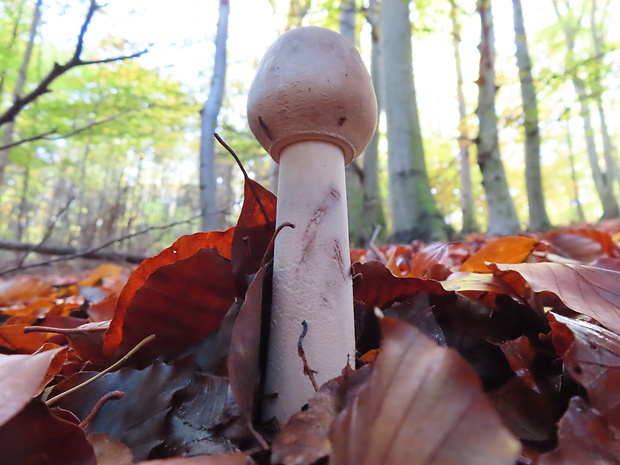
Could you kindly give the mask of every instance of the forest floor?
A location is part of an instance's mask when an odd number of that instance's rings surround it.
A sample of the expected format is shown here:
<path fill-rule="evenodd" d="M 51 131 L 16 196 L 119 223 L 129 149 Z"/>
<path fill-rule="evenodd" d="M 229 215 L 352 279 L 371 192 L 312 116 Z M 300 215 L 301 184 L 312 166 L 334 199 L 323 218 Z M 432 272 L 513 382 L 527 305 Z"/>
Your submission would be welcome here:
<path fill-rule="evenodd" d="M 270 243 L 274 233 L 275 198 L 256 183 L 248 194 L 237 226 L 228 231 L 187 235 L 136 268 L 89 261 L 0 278 L 0 463 L 204 465 L 219 464 L 402 464 L 619 464 L 620 441 L 620 220 L 573 227 L 546 233 L 497 238 L 475 235 L 450 243 L 391 245 L 352 251 L 357 350 L 356 369 L 346 368 L 341 376 L 323 385 L 306 407 L 281 426 L 257 420 L 262 305 L 269 299 Z"/>

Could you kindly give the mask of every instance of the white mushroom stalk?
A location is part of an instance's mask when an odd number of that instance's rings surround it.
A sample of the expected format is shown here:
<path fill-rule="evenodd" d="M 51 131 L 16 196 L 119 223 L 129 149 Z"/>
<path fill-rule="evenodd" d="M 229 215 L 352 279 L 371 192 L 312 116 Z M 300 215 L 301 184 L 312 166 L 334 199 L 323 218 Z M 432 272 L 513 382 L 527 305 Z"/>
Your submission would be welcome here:
<path fill-rule="evenodd" d="M 280 166 L 276 224 L 292 223 L 296 228 L 284 228 L 276 237 L 274 257 L 272 314 L 265 385 L 263 417 L 268 418 L 274 416 L 282 423 L 303 406 L 315 391 L 310 380 L 305 374 L 303 362 L 298 353 L 298 344 L 304 320 L 308 331 L 302 342 L 307 361 L 319 385 L 339 375 L 344 367 L 355 360 L 353 303 L 348 234 L 345 174 L 345 166 L 363 151 L 373 135 L 377 119 L 376 99 L 370 77 L 355 47 L 338 33 L 318 27 L 305 27 L 289 31 L 276 40 L 262 59 L 248 96 L 248 120 L 254 135 Z"/>

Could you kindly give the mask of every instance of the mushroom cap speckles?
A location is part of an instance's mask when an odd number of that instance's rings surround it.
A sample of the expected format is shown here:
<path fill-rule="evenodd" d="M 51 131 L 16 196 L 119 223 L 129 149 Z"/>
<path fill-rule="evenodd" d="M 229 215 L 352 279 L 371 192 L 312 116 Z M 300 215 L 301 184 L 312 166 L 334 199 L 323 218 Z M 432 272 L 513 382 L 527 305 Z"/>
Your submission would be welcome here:
<path fill-rule="evenodd" d="M 284 147 L 292 143 L 307 140 L 322 140 L 336 144 L 343 150 L 346 164 L 362 153 L 373 136 L 377 121 L 377 103 L 370 76 L 356 48 L 341 35 L 328 29 L 316 27 L 301 27 L 289 31 L 279 37 L 268 50 L 260 63 L 248 96 L 248 118 L 250 127 L 256 138 L 277 163 Z"/>

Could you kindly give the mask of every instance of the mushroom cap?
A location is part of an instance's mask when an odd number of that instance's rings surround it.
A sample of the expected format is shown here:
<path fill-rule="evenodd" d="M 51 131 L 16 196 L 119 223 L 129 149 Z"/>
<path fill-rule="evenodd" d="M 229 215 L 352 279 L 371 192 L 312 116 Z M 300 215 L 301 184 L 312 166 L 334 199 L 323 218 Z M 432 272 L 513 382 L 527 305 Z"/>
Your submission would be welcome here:
<path fill-rule="evenodd" d="M 343 151 L 346 165 L 362 153 L 373 136 L 377 122 L 377 103 L 370 76 L 358 52 L 352 43 L 337 32 L 318 27 L 300 27 L 282 34 L 268 49 L 259 65 L 248 95 L 247 113 L 250 127 L 256 138 L 277 163 L 283 148 L 292 143 L 310 140 L 321 140 L 337 144 Z"/>

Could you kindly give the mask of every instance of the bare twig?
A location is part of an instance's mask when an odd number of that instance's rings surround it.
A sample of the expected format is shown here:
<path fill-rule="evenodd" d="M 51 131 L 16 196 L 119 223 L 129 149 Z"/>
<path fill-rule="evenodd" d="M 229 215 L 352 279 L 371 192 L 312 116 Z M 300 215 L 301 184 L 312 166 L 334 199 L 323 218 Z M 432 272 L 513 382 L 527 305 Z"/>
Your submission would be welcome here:
<path fill-rule="evenodd" d="M 77 128 L 70 132 L 52 137 L 51 136 L 58 133 L 57 129 L 53 129 L 50 131 L 46 132 L 30 137 L 2 146 L 0 146 L 0 150 L 8 149 L 30 142 L 38 140 L 56 141 L 57 140 L 66 139 L 97 126 L 103 124 L 113 121 L 129 113 L 136 111 L 140 111 L 146 108 L 149 108 L 153 106 L 148 106 L 135 109 L 130 109 L 122 111 L 116 114 L 103 119 L 102 120 L 94 121 L 84 126 Z"/>
<path fill-rule="evenodd" d="M 48 399 L 45 403 L 49 406 L 73 392 L 74 392 L 82 388 L 118 368 L 128 360 L 132 355 L 155 338 L 154 333 L 144 339 L 139 343 L 124 356 L 112 365 L 104 370 L 98 373 L 93 377 L 76 386 L 61 393 L 52 398 Z"/>
<path fill-rule="evenodd" d="M 50 86 L 53 81 L 74 67 L 122 61 L 139 57 L 148 51 L 147 49 L 128 55 L 124 55 L 98 60 L 82 60 L 81 55 L 84 44 L 84 38 L 93 16 L 100 6 L 95 0 L 91 0 L 88 11 L 86 15 L 77 38 L 76 45 L 73 56 L 68 61 L 63 64 L 55 63 L 52 68 L 48 73 L 38 84 L 32 91 L 22 97 L 16 96 L 11 106 L 0 115 L 0 126 L 15 120 L 16 116 L 29 104 L 45 93 L 51 92 Z"/>
<path fill-rule="evenodd" d="M 54 263 L 71 260 L 77 258 L 87 257 L 99 251 L 108 247 L 113 244 L 121 242 L 147 233 L 156 230 L 168 229 L 178 225 L 189 223 L 201 217 L 201 214 L 197 214 L 185 220 L 175 222 L 159 226 L 151 226 L 140 231 L 112 239 L 98 246 L 81 251 L 68 255 L 30 264 L 14 267 L 0 271 L 0 276 L 2 276 L 16 271 L 20 271 L 32 268 L 50 265 Z M 33 252 L 37 252 L 34 248 Z"/>
<path fill-rule="evenodd" d="M 301 324 L 302 324 L 303 329 L 298 341 L 298 356 L 302 359 L 303 363 L 303 367 L 304 375 L 308 376 L 310 380 L 316 393 L 319 389 L 319 388 L 314 376 L 316 372 L 310 368 L 303 347 L 303 340 L 307 334 L 308 330 L 308 324 L 304 319 Z"/>

